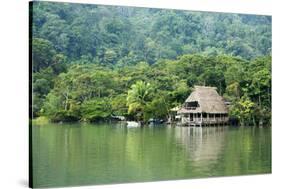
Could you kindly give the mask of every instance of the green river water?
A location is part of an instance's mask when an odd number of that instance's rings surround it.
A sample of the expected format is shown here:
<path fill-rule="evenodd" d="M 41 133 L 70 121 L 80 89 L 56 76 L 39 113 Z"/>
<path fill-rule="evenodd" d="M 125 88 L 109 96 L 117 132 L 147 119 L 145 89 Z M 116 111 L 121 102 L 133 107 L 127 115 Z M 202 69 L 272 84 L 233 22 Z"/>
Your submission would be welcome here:
<path fill-rule="evenodd" d="M 104 184 L 150 181 L 194 178 L 205 177 L 271 173 L 271 128 L 247 127 L 208 127 L 204 128 L 159 126 L 139 128 L 128 128 L 119 124 L 51 124 L 38 126 L 32 125 L 32 155 L 33 181 L 34 187 L 72 186 L 79 185 Z"/>

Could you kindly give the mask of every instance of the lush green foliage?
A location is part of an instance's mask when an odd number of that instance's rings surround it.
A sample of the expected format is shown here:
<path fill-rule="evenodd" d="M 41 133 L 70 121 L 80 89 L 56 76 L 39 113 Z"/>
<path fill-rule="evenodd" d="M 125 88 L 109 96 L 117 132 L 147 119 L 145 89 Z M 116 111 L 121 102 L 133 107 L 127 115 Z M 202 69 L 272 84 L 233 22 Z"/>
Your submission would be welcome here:
<path fill-rule="evenodd" d="M 42 57 L 43 61 L 39 60 L 38 64 L 47 64 L 52 57 L 53 51 L 64 54 L 71 60 L 77 60 L 82 59 L 107 65 L 112 64 L 124 65 L 133 64 L 144 61 L 150 64 L 154 63 L 160 59 L 174 59 L 178 56 L 185 54 L 196 53 L 202 53 L 207 55 L 228 54 L 248 59 L 271 53 L 271 17 L 263 16 L 217 13 L 197 12 L 157 9 L 103 6 L 79 4 L 64 4 L 41 2 L 35 2 L 33 8 L 34 17 L 32 30 L 33 32 L 35 51 L 44 51 L 42 55 L 52 54 L 47 57 Z"/>
<path fill-rule="evenodd" d="M 170 10 L 71 4 L 62 4 L 42 2 L 35 2 L 33 6 L 32 42 L 33 84 L 33 117 L 46 116 L 53 121 L 93 121 L 106 120 L 112 115 L 124 116 L 130 119 L 147 120 L 151 118 L 167 119 L 170 109 L 183 103 L 194 85 L 216 86 L 219 93 L 231 102 L 231 116 L 237 117 L 242 124 L 271 123 L 271 17 L 261 16 L 213 13 L 193 12 Z"/>
<path fill-rule="evenodd" d="M 152 100 L 153 88 L 150 84 L 151 83 L 146 83 L 142 81 L 137 81 L 136 83 L 132 85 L 130 90 L 128 91 L 127 100 L 128 109 L 128 113 L 136 113 L 138 118 L 138 120 L 143 120 L 143 113 L 145 110 L 148 104 Z"/>

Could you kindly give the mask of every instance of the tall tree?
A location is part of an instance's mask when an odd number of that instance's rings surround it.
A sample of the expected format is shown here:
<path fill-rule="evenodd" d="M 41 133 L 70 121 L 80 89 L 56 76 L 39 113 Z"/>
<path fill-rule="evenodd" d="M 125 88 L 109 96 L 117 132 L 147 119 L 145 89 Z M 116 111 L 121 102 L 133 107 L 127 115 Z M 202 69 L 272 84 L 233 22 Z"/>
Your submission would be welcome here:
<path fill-rule="evenodd" d="M 136 115 L 137 119 L 141 121 L 144 121 L 144 112 L 145 108 L 150 101 L 152 100 L 153 88 L 150 83 L 146 83 L 142 81 L 139 81 L 137 82 L 131 86 L 131 88 L 128 92 L 127 98 L 128 112 L 130 114 L 132 113 Z"/>

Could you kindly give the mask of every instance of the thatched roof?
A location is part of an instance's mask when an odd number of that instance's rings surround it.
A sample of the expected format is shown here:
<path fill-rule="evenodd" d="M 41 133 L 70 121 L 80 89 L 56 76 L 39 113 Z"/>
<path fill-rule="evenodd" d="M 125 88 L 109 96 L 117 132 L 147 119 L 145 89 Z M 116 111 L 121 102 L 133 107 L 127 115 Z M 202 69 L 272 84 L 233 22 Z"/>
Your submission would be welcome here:
<path fill-rule="evenodd" d="M 178 113 L 228 113 L 228 111 L 223 99 L 216 91 L 216 87 L 196 86 L 195 86 L 194 90 L 186 100 L 184 103 L 197 101 L 199 105 L 200 106 L 194 109 L 185 109 L 184 107 L 179 110 Z"/>

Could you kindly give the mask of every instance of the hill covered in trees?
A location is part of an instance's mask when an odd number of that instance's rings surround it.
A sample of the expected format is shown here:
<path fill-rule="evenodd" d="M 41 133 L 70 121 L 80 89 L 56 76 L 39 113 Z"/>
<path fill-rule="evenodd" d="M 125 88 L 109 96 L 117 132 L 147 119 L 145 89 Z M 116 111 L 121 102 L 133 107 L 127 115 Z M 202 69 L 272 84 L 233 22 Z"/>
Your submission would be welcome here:
<path fill-rule="evenodd" d="M 33 8 L 33 26 L 32 24 L 33 37 L 48 40 L 56 52 L 64 54 L 70 60 L 77 60 L 83 58 L 95 62 L 114 65 L 133 64 L 143 61 L 153 64 L 160 59 L 174 59 L 178 56 L 185 54 L 200 53 L 207 55 L 227 54 L 235 56 L 240 56 L 246 59 L 250 59 L 271 53 L 271 17 L 265 16 L 246 15 L 219 13 L 195 12 L 174 10 L 152 9 L 127 7 L 103 6 L 80 4 L 67 4 L 57 3 L 35 2 Z"/>
<path fill-rule="evenodd" d="M 271 117 L 271 17 L 250 15 L 198 12 L 171 10 L 77 4 L 61 3 L 34 2 L 31 10 L 32 50 L 33 117 L 46 116 L 53 121 L 94 121 L 107 119 L 111 115 L 122 115 L 133 118 L 139 116 L 142 111 L 142 119 L 157 118 L 164 118 L 169 114 L 169 109 L 182 103 L 189 94 L 193 85 L 205 85 L 216 86 L 220 94 L 232 102 L 231 115 L 238 118 L 241 123 L 248 123 L 257 124 L 260 120 L 269 124 Z M 140 94 L 147 94 L 142 99 L 134 98 Z"/>

